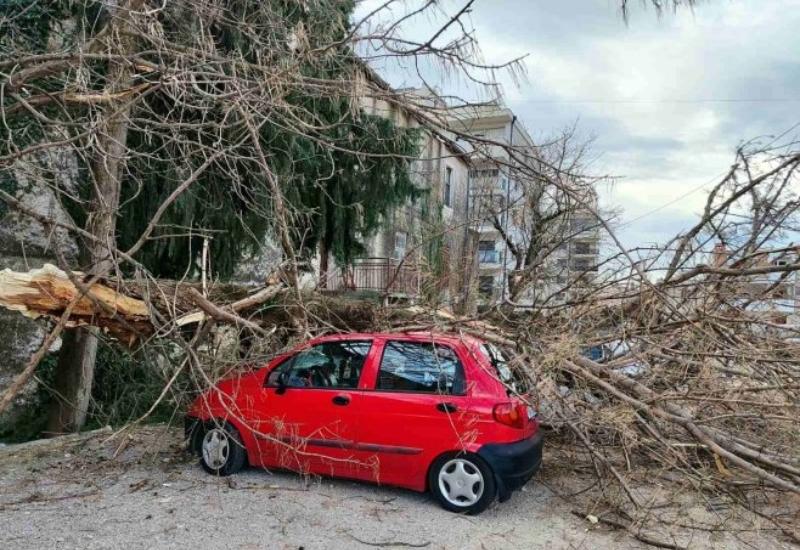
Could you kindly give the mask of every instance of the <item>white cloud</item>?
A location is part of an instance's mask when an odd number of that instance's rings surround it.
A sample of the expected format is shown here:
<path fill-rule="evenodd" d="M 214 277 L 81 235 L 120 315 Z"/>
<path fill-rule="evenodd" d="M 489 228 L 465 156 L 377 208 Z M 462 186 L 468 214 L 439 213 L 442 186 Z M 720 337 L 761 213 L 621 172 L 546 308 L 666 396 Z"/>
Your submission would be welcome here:
<path fill-rule="evenodd" d="M 800 121 L 800 32 L 800 0 L 711 0 L 699 4 L 692 13 L 687 10 L 657 18 L 652 10 L 635 9 L 627 27 L 620 17 L 617 0 L 485 0 L 476 2 L 471 18 L 487 61 L 498 63 L 527 53 L 528 81 L 517 89 L 507 78 L 505 96 L 532 134 L 542 136 L 578 121 L 583 133 L 596 136 L 594 170 L 621 177 L 611 191 L 603 192 L 603 203 L 624 207 L 626 220 L 641 219 L 624 227 L 624 239 L 628 245 L 667 239 L 690 224 L 705 202 L 703 191 L 690 192 L 724 174 L 732 162 L 736 145 L 759 135 L 780 133 Z M 462 82 L 444 82 L 443 90 L 465 90 Z M 446 10 L 462 5 L 451 0 L 440 3 Z M 431 25 L 423 24 L 409 33 L 425 33 Z"/>

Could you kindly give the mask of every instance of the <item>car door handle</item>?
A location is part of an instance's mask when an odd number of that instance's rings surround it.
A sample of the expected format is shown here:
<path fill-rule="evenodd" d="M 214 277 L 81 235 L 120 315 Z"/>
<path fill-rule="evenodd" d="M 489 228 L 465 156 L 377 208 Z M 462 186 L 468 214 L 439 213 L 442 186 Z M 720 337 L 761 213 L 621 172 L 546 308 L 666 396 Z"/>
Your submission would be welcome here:
<path fill-rule="evenodd" d="M 437 410 L 447 413 L 457 412 L 457 407 L 454 403 L 443 402 L 436 405 Z"/>
<path fill-rule="evenodd" d="M 332 401 L 334 405 L 343 406 L 347 406 L 350 402 L 350 397 L 345 395 L 338 395 L 334 397 L 333 397 Z"/>

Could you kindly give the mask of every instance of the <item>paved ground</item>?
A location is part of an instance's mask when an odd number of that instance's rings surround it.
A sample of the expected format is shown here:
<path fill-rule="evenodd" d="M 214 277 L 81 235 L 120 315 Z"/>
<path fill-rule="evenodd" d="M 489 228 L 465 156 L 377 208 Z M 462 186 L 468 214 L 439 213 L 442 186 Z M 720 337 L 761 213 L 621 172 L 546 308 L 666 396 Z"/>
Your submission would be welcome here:
<path fill-rule="evenodd" d="M 6 550 L 36 548 L 79 549 L 121 548 L 128 550 L 149 548 L 246 549 L 275 548 L 474 548 L 623 549 L 644 547 L 622 531 L 609 531 L 573 515 L 568 507 L 539 482 L 477 517 L 465 517 L 446 512 L 424 494 L 346 481 L 327 480 L 305 481 L 297 475 L 252 469 L 224 480 L 208 476 L 179 449 L 176 431 L 144 430 L 130 438 L 103 443 L 106 434 L 56 447 L 34 446 L 23 451 L 0 449 L 0 548 Z"/>

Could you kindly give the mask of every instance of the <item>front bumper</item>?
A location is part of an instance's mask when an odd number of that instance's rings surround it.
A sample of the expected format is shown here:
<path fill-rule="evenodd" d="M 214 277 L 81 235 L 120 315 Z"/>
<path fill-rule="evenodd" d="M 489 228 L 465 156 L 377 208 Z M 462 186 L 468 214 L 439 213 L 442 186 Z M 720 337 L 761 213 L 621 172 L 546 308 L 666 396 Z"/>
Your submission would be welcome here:
<path fill-rule="evenodd" d="M 534 436 L 514 443 L 496 444 L 485 444 L 478 450 L 478 454 L 490 465 L 495 475 L 498 487 L 499 501 L 504 501 L 508 499 L 513 491 L 521 487 L 530 480 L 540 467 L 542 459 L 543 441 L 543 435 L 540 430 Z"/>

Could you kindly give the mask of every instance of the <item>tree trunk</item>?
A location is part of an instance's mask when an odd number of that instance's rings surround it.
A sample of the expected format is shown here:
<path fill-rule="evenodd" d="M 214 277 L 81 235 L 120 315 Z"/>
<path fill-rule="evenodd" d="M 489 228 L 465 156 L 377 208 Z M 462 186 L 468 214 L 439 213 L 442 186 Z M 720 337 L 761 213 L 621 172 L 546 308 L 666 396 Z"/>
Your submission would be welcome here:
<path fill-rule="evenodd" d="M 327 288 L 329 265 L 329 249 L 324 238 L 320 240 L 320 247 L 319 281 L 318 286 L 319 290 L 324 290 Z"/>
<path fill-rule="evenodd" d="M 92 327 L 79 327 L 65 331 L 60 355 L 58 359 L 56 377 L 54 383 L 56 394 L 49 412 L 46 435 L 53 436 L 69 432 L 78 431 L 83 425 L 86 419 L 94 373 L 97 344 L 96 329 Z"/>
<path fill-rule="evenodd" d="M 100 240 L 88 242 L 85 253 L 88 266 L 87 272 L 94 275 L 109 273 L 114 265 L 112 254 L 116 243 L 116 219 L 120 195 L 120 180 L 126 152 L 131 97 L 125 97 L 107 104 L 101 115 L 106 121 L 98 125 L 100 129 L 96 138 L 95 154 L 92 165 L 94 192 L 85 229 Z M 55 390 L 57 396 L 51 407 L 48 424 L 48 432 L 54 434 L 80 430 L 85 422 L 88 402 L 91 392 L 97 348 L 97 333 L 92 329 L 77 328 L 70 330 L 65 334 L 57 367 Z M 107 87 L 110 92 L 129 90 L 133 84 L 131 70 L 128 64 L 121 62 L 110 66 Z M 143 0 L 128 0 L 111 9 L 114 20 L 109 24 L 117 26 L 123 32 L 130 24 L 131 14 L 141 7 Z M 132 51 L 131 39 L 120 32 L 110 48 L 115 49 L 124 56 Z"/>

